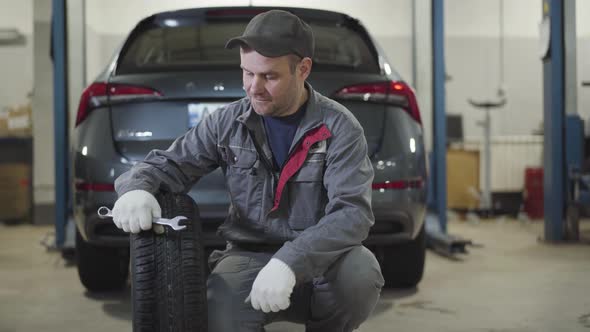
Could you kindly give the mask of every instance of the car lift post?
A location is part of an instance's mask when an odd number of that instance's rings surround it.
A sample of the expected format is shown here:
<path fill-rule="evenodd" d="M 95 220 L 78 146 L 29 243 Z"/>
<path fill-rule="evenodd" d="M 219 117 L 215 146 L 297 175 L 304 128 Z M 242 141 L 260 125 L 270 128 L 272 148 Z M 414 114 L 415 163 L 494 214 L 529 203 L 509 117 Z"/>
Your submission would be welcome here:
<path fill-rule="evenodd" d="M 428 191 L 428 209 L 435 213 L 426 213 L 425 226 L 428 246 L 445 255 L 451 256 L 457 253 L 466 253 L 465 246 L 472 243 L 467 240 L 447 234 L 447 204 L 446 137 L 445 79 L 446 75 L 444 59 L 444 0 L 432 0 L 432 33 L 433 67 L 433 145 L 432 158 L 429 158 L 430 166 L 430 171 Z"/>
<path fill-rule="evenodd" d="M 444 49 L 444 1 L 440 0 L 432 0 L 432 27 L 433 49 L 433 125 L 434 132 L 433 151 L 434 156 L 431 173 L 433 188 L 432 188 L 435 199 L 435 209 L 438 215 L 441 231 L 446 233 L 447 229 L 447 199 L 446 190 L 447 186 L 446 179 L 446 141 L 445 76 Z"/>
<path fill-rule="evenodd" d="M 54 89 L 54 120 L 55 176 L 55 248 L 61 248 L 65 241 L 65 231 L 67 218 L 68 156 L 68 142 L 67 91 L 67 49 L 66 18 L 66 7 L 65 0 L 52 0 L 52 47 L 53 67 Z"/>
<path fill-rule="evenodd" d="M 571 232 L 566 224 L 566 211 L 572 199 L 568 194 L 568 184 L 576 174 L 570 174 L 576 166 L 575 158 L 571 157 L 583 142 L 583 131 L 575 129 L 581 125 L 575 118 L 577 114 L 576 95 L 577 86 L 576 75 L 576 60 L 575 1 L 547 0 L 542 0 L 543 19 L 541 25 L 541 43 L 544 83 L 543 87 L 544 97 L 544 230 L 544 240 L 552 243 L 564 241 L 570 239 L 575 232 Z M 570 160 L 566 160 L 566 156 L 570 156 Z M 570 134 L 566 138 L 566 131 Z"/>

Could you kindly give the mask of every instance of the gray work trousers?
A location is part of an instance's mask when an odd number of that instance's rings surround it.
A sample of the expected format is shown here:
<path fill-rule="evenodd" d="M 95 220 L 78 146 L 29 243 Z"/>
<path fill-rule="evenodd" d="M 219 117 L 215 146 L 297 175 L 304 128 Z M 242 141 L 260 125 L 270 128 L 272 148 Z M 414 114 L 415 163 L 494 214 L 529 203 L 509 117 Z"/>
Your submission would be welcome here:
<path fill-rule="evenodd" d="M 328 268 L 322 277 L 315 278 L 311 281 L 296 284 L 290 299 L 291 303 L 288 309 L 275 313 L 265 313 L 252 307 L 250 303 L 244 302 L 258 273 L 273 256 L 273 252 L 254 252 L 241 250 L 237 248 L 229 248 L 224 251 L 215 251 L 210 258 L 210 265 L 214 267 L 207 281 L 208 319 L 209 332 L 258 332 L 263 331 L 266 324 L 277 321 L 287 321 L 304 324 L 307 332 L 331 332 L 352 331 L 368 318 L 378 301 L 384 282 L 379 265 L 374 255 L 365 246 L 358 246 L 344 254 Z"/>

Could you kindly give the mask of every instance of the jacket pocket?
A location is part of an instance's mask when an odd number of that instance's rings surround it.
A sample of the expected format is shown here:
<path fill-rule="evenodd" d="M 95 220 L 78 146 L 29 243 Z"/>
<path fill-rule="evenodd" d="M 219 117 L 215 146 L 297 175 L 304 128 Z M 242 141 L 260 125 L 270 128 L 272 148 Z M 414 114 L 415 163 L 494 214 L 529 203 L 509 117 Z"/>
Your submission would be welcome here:
<path fill-rule="evenodd" d="M 231 198 L 241 220 L 246 219 L 251 222 L 258 222 L 261 210 L 262 192 L 261 180 L 258 170 L 259 165 L 257 153 L 253 150 L 231 146 L 227 150 L 227 161 L 228 165 L 227 172 L 227 183 Z"/>
<path fill-rule="evenodd" d="M 323 185 L 324 166 L 325 160 L 321 156 L 313 157 L 313 154 L 303 165 L 299 171 L 288 181 L 287 185 L 288 189 L 289 213 L 289 225 L 294 230 L 303 230 L 311 226 L 315 225 L 324 214 L 324 209 L 327 202 L 327 195 Z"/>
<path fill-rule="evenodd" d="M 227 159 L 228 166 L 241 169 L 251 169 L 254 165 L 258 157 L 256 152 L 252 150 L 235 146 L 229 146 L 226 151 L 227 151 Z"/>

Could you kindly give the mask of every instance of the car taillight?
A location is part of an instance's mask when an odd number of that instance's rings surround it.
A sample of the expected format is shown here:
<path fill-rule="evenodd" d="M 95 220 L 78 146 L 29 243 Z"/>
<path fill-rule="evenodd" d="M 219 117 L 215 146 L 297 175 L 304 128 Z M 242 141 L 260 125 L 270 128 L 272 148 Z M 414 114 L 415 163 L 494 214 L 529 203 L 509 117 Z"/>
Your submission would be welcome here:
<path fill-rule="evenodd" d="M 79 191 L 86 191 L 103 192 L 107 192 L 114 191 L 115 190 L 114 185 L 115 184 L 109 183 L 95 183 L 81 182 L 77 182 L 75 185 L 76 190 Z"/>
<path fill-rule="evenodd" d="M 83 92 L 81 96 L 76 119 L 76 126 L 86 119 L 92 110 L 111 101 L 119 101 L 131 98 L 137 98 L 157 96 L 161 96 L 161 93 L 153 89 L 144 87 L 120 84 L 112 84 L 101 82 L 95 82 L 86 88 Z"/>
<path fill-rule="evenodd" d="M 422 125 L 420 113 L 415 95 L 411 87 L 404 82 L 390 81 L 386 82 L 382 82 L 361 84 L 344 87 L 334 94 L 334 99 L 351 100 L 389 104 L 401 107 L 418 123 Z"/>
<path fill-rule="evenodd" d="M 424 185 L 424 180 L 421 178 L 414 179 L 406 180 L 392 181 L 388 181 L 376 183 L 372 183 L 372 190 L 383 190 L 392 189 L 396 190 L 411 189 L 422 188 Z"/>
<path fill-rule="evenodd" d="M 83 92 L 80 99 L 76 120 L 76 126 L 84 120 L 92 109 L 98 106 L 106 101 L 107 91 L 107 83 L 97 82 L 99 83 L 94 83 L 87 87 Z M 100 99 L 106 99 L 103 101 Z"/>

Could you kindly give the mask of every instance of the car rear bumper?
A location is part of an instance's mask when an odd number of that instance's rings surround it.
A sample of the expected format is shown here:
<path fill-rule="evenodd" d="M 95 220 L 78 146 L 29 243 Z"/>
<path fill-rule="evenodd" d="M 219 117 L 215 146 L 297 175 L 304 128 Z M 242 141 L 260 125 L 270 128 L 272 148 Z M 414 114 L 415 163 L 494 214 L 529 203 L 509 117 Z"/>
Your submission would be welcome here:
<path fill-rule="evenodd" d="M 423 225 L 425 212 L 425 196 L 427 191 L 423 188 L 384 193 L 378 192 L 373 194 L 373 210 L 375 217 L 375 222 L 364 244 L 368 246 L 377 246 L 390 245 L 409 241 L 416 237 Z M 98 208 L 102 206 L 112 207 L 117 197 L 116 192 L 76 192 L 74 210 L 75 219 L 82 236 L 89 242 L 97 245 L 112 246 L 128 246 L 128 235 L 116 227 L 110 218 L 106 219 L 100 219 L 97 214 Z M 226 242 L 216 235 L 217 228 L 225 218 L 228 210 L 228 203 L 223 202 L 221 194 L 219 199 L 214 205 L 212 201 L 206 203 L 198 202 L 200 217 L 203 222 L 204 241 L 206 246 L 223 246 Z M 216 195 L 199 195 L 191 190 L 191 196 L 201 197 L 206 196 L 212 197 Z"/>
<path fill-rule="evenodd" d="M 375 223 L 371 229 L 368 238 L 363 242 L 367 245 L 388 245 L 408 241 L 414 239 L 418 234 L 424 222 L 425 212 L 426 188 L 414 188 L 416 189 L 390 190 L 383 191 L 373 190 L 372 206 L 375 219 Z"/>
<path fill-rule="evenodd" d="M 79 230 L 82 236 L 86 241 L 95 245 L 114 247 L 124 247 L 129 245 L 129 234 L 116 227 L 111 218 L 102 219 L 98 217 L 97 211 L 100 206 L 105 206 L 112 207 L 113 203 L 108 204 L 93 204 L 85 208 L 77 207 L 74 212 L 76 222 Z M 201 211 L 201 218 L 204 236 L 205 246 L 217 246 L 226 244 L 223 240 L 216 235 L 217 228 L 222 222 L 227 211 L 227 205 L 221 206 L 208 206 L 206 211 Z"/>
<path fill-rule="evenodd" d="M 410 213 L 401 210 L 389 214 L 389 219 L 377 219 L 367 238 L 363 243 L 365 246 L 381 246 L 392 245 L 409 241 L 416 237 L 415 230 L 419 231 L 422 226 L 423 220 L 423 214 L 419 209 Z M 128 234 L 117 228 L 110 218 L 106 219 L 101 219 L 97 216 L 96 212 L 99 206 L 97 205 L 92 208 L 88 209 L 84 215 L 77 215 L 76 219 L 81 230 L 83 237 L 89 242 L 96 245 L 119 247 L 124 247 L 129 245 Z M 216 247 L 225 246 L 225 241 L 215 233 L 218 227 L 224 219 L 218 217 L 204 218 L 202 217 L 202 222 L 204 241 L 205 246 L 210 247 Z M 213 215 L 217 216 L 223 207 L 216 209 L 208 208 L 215 211 Z"/>
<path fill-rule="evenodd" d="M 415 188 L 402 190 L 373 191 L 372 204 L 375 217 L 375 223 L 363 244 L 370 246 L 377 246 L 390 245 L 409 241 L 416 237 L 423 224 L 425 209 L 426 188 Z M 100 219 L 97 214 L 98 207 L 105 206 L 112 208 L 118 196 L 115 192 L 82 192 L 74 190 L 74 214 L 77 225 L 83 238 L 89 242 L 96 245 L 122 247 L 129 245 L 128 234 L 116 228 L 111 219 Z M 203 187 L 196 186 L 189 194 L 197 203 L 203 224 L 204 241 L 206 246 L 224 246 L 226 242 L 216 234 L 217 228 L 226 217 L 229 203 L 229 197 L 226 190 L 219 188 L 214 189 L 208 181 L 220 181 L 217 179 L 204 177 L 200 183 Z M 104 163 L 96 161 L 92 163 L 94 168 L 116 169 L 115 176 L 127 169 L 130 165 L 123 165 L 112 162 Z M 77 178 L 89 182 L 93 181 L 84 178 L 84 174 L 78 174 Z M 113 181 L 112 177 L 99 182 Z M 222 173 L 215 175 L 221 177 Z M 88 160 L 83 162 L 88 165 Z M 108 173 L 105 171 L 97 173 Z"/>

